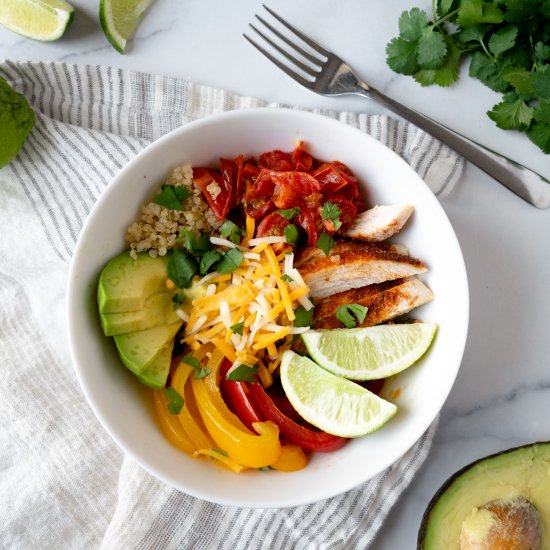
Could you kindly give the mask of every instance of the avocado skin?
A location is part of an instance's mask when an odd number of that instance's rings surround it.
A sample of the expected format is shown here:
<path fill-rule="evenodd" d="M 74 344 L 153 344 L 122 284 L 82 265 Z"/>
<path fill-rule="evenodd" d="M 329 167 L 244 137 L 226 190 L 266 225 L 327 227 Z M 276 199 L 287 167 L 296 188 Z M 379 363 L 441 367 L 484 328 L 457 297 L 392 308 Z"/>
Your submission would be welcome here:
<path fill-rule="evenodd" d="M 492 467 L 495 471 L 490 472 L 491 480 L 495 479 L 498 483 L 498 474 L 503 475 L 501 471 L 497 471 L 497 466 L 501 469 L 504 462 L 508 461 L 511 468 L 518 465 L 522 460 L 533 461 L 530 465 L 530 469 L 541 467 L 547 468 L 550 473 L 550 442 L 537 442 L 502 451 L 477 460 L 467 465 L 448 478 L 431 499 L 422 518 L 417 540 L 417 550 L 444 550 L 437 542 L 432 543 L 439 532 L 445 533 L 451 531 L 457 532 L 456 545 L 453 538 L 452 546 L 445 546 L 445 550 L 459 550 L 459 536 L 463 517 L 470 512 L 472 507 L 452 513 L 460 520 L 460 525 L 438 524 L 434 517 L 441 507 L 442 499 L 450 495 L 451 503 L 453 497 L 461 493 L 465 494 L 468 490 L 475 492 L 476 488 L 475 479 L 466 481 L 462 478 L 472 472 L 479 477 L 480 482 Z M 531 501 L 540 513 L 543 531 L 542 550 L 550 549 L 550 531 L 543 526 L 550 524 L 550 504 L 545 500 L 537 502 Z M 475 506 L 479 507 L 494 499 L 488 496 L 483 490 Z M 550 475 L 544 477 L 543 492 L 550 495 Z M 521 493 L 522 489 L 528 493 L 524 496 L 529 497 L 529 486 L 522 485 L 520 478 L 515 488 Z M 507 491 L 501 497 L 509 497 L 509 485 Z"/>

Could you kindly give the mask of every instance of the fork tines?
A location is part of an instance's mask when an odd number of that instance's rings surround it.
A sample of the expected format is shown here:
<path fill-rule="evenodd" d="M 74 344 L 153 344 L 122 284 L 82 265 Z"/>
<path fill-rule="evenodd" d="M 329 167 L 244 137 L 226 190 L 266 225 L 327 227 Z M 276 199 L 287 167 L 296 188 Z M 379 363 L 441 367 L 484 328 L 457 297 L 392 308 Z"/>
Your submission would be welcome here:
<path fill-rule="evenodd" d="M 264 18 L 256 14 L 256 18 L 271 34 L 275 39 L 271 37 L 251 23 L 249 25 L 259 37 L 275 51 L 288 60 L 295 67 L 291 67 L 273 54 L 259 43 L 246 34 L 242 34 L 252 45 L 284 72 L 306 87 L 311 87 L 326 62 L 332 54 L 309 37 L 297 29 L 264 4 L 264 9 L 291 34 L 284 34 Z M 316 53 L 316 55 L 307 51 L 294 41 L 300 41 Z M 283 43 L 295 52 L 291 53 L 280 44 Z M 294 55 L 297 54 L 309 63 L 304 62 Z M 296 68 L 300 70 L 302 74 L 296 71 Z"/>

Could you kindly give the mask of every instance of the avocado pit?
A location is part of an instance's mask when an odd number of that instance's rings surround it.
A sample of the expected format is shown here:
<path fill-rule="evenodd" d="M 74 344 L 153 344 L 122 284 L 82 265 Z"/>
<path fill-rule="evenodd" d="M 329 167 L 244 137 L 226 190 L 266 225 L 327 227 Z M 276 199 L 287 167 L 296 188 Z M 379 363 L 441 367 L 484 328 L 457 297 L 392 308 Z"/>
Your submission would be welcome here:
<path fill-rule="evenodd" d="M 474 507 L 462 524 L 460 536 L 460 550 L 541 550 L 542 531 L 539 514 L 535 506 L 525 498 L 517 497 L 492 501 L 479 508 Z"/>

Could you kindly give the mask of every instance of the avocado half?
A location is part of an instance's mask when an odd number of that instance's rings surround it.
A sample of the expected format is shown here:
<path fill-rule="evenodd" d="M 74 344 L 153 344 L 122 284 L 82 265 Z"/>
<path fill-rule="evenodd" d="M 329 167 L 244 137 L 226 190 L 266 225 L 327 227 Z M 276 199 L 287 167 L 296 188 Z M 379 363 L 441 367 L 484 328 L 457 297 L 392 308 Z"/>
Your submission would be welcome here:
<path fill-rule="evenodd" d="M 460 537 L 465 519 L 467 528 L 475 525 L 480 531 L 480 536 L 492 526 L 486 521 L 490 514 L 479 514 L 480 510 L 484 511 L 491 502 L 516 502 L 520 500 L 532 504 L 538 516 L 540 544 L 540 550 L 550 550 L 550 442 L 538 442 L 503 451 L 476 461 L 464 467 L 449 478 L 436 493 L 429 503 L 422 519 L 417 542 L 417 550 L 460 550 Z"/>

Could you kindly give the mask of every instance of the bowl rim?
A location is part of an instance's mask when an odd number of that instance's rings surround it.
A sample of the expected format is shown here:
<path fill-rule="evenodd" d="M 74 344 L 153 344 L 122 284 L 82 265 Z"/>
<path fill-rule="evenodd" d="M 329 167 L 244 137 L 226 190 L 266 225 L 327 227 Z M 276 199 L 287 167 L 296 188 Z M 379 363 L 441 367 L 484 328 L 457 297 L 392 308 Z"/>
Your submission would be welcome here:
<path fill-rule="evenodd" d="M 465 262 L 458 239 L 452 225 L 439 201 L 412 167 L 394 151 L 372 136 L 353 126 L 319 113 L 290 108 L 272 107 L 256 107 L 223 112 L 211 115 L 192 121 L 172 130 L 146 146 L 126 163 L 104 188 L 90 211 L 80 231 L 70 264 L 67 287 L 67 299 L 66 304 L 70 354 L 77 378 L 88 404 L 104 429 L 120 450 L 155 477 L 168 485 L 194 497 L 219 504 L 252 508 L 283 508 L 311 503 L 338 495 L 350 490 L 373 478 L 405 455 L 424 434 L 436 419 L 454 384 L 464 355 L 469 323 L 469 288 Z M 227 120 L 251 117 L 255 119 L 258 115 L 277 118 L 322 120 L 323 124 L 346 127 L 346 131 L 353 133 L 390 153 L 396 163 L 404 165 L 411 175 L 422 183 L 431 196 L 432 204 L 442 214 L 458 254 L 459 265 L 455 267 L 460 270 L 459 277 L 462 282 L 465 300 L 463 314 L 464 318 L 461 333 L 455 335 L 457 346 L 461 351 L 456 358 L 456 366 L 446 388 L 440 392 L 437 413 L 431 418 L 427 419 L 414 435 L 411 434 L 397 456 L 392 456 L 387 464 L 361 479 L 354 477 L 352 481 L 342 484 L 340 490 L 324 493 L 321 497 L 309 498 L 306 494 L 293 498 L 279 499 L 273 504 L 273 498 L 265 499 L 254 503 L 241 501 L 237 496 L 230 498 L 218 495 L 207 494 L 185 487 L 172 476 L 160 470 L 155 464 L 145 460 L 134 452 L 112 426 L 111 422 L 95 398 L 88 382 L 86 373 L 81 364 L 77 341 L 76 324 L 77 312 L 73 305 L 81 286 L 76 282 L 79 263 L 88 234 L 91 230 L 95 215 L 109 199 L 110 191 L 123 183 L 129 171 L 144 158 L 163 148 L 165 144 L 177 139 L 202 127 L 215 126 Z"/>

